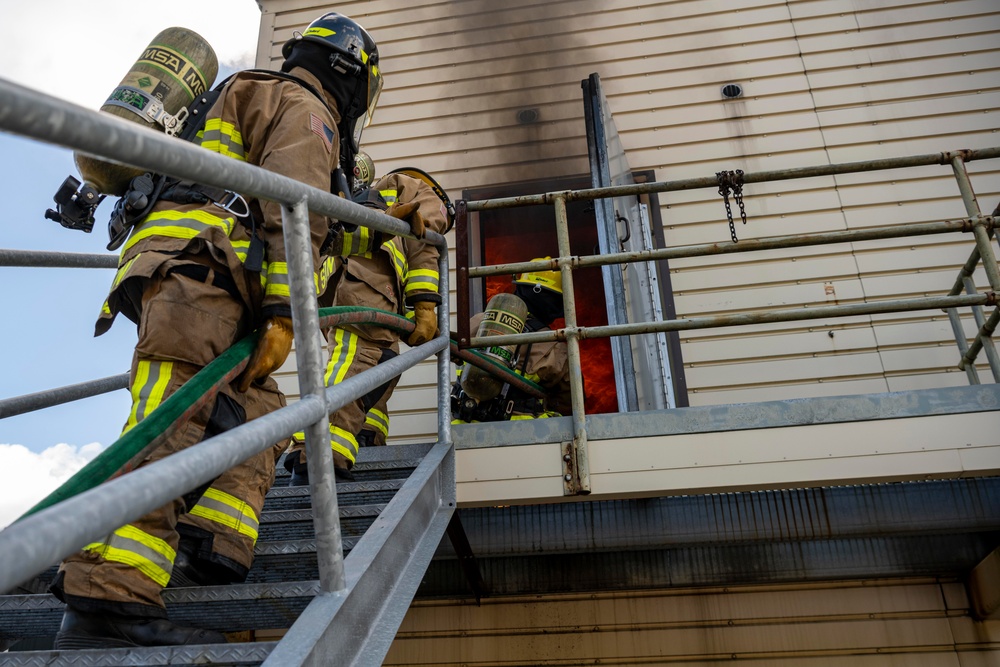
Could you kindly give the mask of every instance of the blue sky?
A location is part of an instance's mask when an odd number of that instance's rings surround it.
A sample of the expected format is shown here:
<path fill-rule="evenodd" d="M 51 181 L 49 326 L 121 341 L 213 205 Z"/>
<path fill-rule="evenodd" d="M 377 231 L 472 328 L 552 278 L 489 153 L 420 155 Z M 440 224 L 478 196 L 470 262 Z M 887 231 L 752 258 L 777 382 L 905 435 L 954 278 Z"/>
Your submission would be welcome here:
<path fill-rule="evenodd" d="M 85 3 L 51 0 L 43 3 L 17 3 L 4 9 L 0 27 L 0 77 L 64 98 L 73 103 L 97 110 L 143 49 L 159 31 L 175 24 L 195 30 L 212 44 L 224 69 L 231 71 L 252 66 L 261 14 L 254 0 L 174 1 L 170 6 L 171 20 L 152 4 L 103 0 Z M 109 269 L 0 268 L 4 314 L 0 334 L 0 399 L 8 398 L 127 372 L 136 338 L 135 326 L 121 317 L 109 333 L 95 339 L 93 326 L 113 275 Z M 129 396 L 124 390 L 0 421 L 0 527 L 7 524 L 117 438 L 129 410 Z M 79 176 L 73 163 L 72 151 L 0 132 L 0 200 L 5 210 L 0 218 L 0 248 L 106 254 L 106 226 L 113 199 L 103 202 L 92 234 L 69 230 L 43 217 L 46 209 L 53 206 L 52 196 L 67 175 Z M 96 38 L 113 33 L 114 39 Z"/>

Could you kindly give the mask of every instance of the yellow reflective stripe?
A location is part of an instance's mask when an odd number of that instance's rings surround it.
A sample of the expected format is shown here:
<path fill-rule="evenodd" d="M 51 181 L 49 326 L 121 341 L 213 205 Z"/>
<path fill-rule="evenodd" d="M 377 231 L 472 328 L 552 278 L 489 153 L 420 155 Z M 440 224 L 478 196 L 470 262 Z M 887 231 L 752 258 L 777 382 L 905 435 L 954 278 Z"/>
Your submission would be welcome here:
<path fill-rule="evenodd" d="M 110 315 L 111 313 L 109 302 L 105 300 L 102 306 L 101 311 L 103 314 L 106 314 Z"/>
<path fill-rule="evenodd" d="M 527 373 L 518 369 L 515 373 L 534 383 L 539 383 L 541 379 L 539 375 L 534 373 Z"/>
<path fill-rule="evenodd" d="M 342 236 L 343 240 L 341 255 L 343 257 L 362 255 L 370 256 L 372 249 L 372 235 L 371 231 L 368 227 L 358 226 L 356 230 L 352 232 L 343 232 Z"/>
<path fill-rule="evenodd" d="M 356 355 L 358 337 L 350 332 L 339 328 L 334 333 L 335 345 L 324 378 L 324 386 L 333 386 L 343 381 Z"/>
<path fill-rule="evenodd" d="M 357 452 L 359 447 L 355 435 L 332 424 L 330 426 L 331 448 L 345 457 L 353 463 L 356 459 Z"/>
<path fill-rule="evenodd" d="M 420 290 L 437 292 L 439 288 L 439 272 L 431 269 L 415 269 L 407 272 L 407 277 L 405 291 L 408 294 L 412 292 Z M 415 278 L 421 278 L 424 280 L 415 280 Z"/>
<path fill-rule="evenodd" d="M 235 223 L 233 218 L 221 218 L 201 210 L 195 210 L 186 212 L 171 210 L 155 212 L 146 217 L 133 232 L 123 249 L 123 253 L 141 240 L 153 236 L 164 236 L 173 238 L 190 239 L 195 237 L 207 229 L 214 227 L 220 227 L 228 237 Z"/>
<path fill-rule="evenodd" d="M 382 244 L 382 248 L 388 252 L 392 258 L 393 266 L 401 283 L 405 283 L 407 278 L 408 268 L 408 264 L 407 257 L 399 246 L 397 237 Z"/>
<path fill-rule="evenodd" d="M 256 542 L 259 529 L 259 523 L 253 510 L 245 501 L 215 488 L 209 488 L 189 514 L 198 516 L 235 530 Z"/>
<path fill-rule="evenodd" d="M 130 268 L 141 255 L 140 253 L 128 261 L 117 270 L 111 289 L 112 291 L 117 288 L 121 281 L 125 276 Z"/>
<path fill-rule="evenodd" d="M 105 542 L 92 543 L 84 547 L 84 550 L 96 553 L 108 561 L 119 562 L 137 569 L 161 586 L 165 587 L 169 581 L 176 552 L 166 541 L 149 534 L 131 525 L 124 525 L 107 537 Z"/>
<path fill-rule="evenodd" d="M 398 195 L 398 191 L 394 189 L 388 189 L 386 190 L 380 190 L 380 194 L 385 202 L 390 207 L 397 202 Z"/>
<path fill-rule="evenodd" d="M 558 413 L 550 411 L 546 411 L 537 415 L 511 415 L 510 420 L 513 421 L 518 420 L 541 419 L 546 418 L 561 417 L 562 415 Z"/>
<path fill-rule="evenodd" d="M 328 28 L 316 26 L 307 29 L 303 34 L 303 36 L 307 36 L 314 35 L 322 37 L 326 37 L 337 34 L 336 32 Z"/>
<path fill-rule="evenodd" d="M 164 395 L 172 374 L 173 362 L 167 361 L 151 361 L 141 360 L 137 362 L 136 375 L 130 388 L 132 399 L 132 406 L 129 417 L 122 433 L 126 433 L 157 408 L 164 399 Z"/>
<path fill-rule="evenodd" d="M 288 267 L 286 262 L 273 262 L 268 264 L 266 272 L 265 296 L 275 296 L 290 297 L 290 289 L 288 273 Z M 319 295 L 320 293 L 320 276 L 314 272 L 313 276 L 314 284 L 314 288 Z"/>
<path fill-rule="evenodd" d="M 288 282 L 288 271 L 286 262 L 274 262 L 269 265 L 267 273 L 267 280 L 265 294 L 267 296 L 277 296 L 290 297 L 290 290 Z"/>
<path fill-rule="evenodd" d="M 249 249 L 250 241 L 231 241 L 234 251 L 241 263 L 245 263 Z"/>
<path fill-rule="evenodd" d="M 204 127 L 198 134 L 200 141 L 200 145 L 204 148 L 241 161 L 245 161 L 244 149 L 241 134 L 232 123 L 224 121 L 219 117 L 207 120 Z"/>
<path fill-rule="evenodd" d="M 374 427 L 384 435 L 388 437 L 389 425 L 389 416 L 385 413 L 379 410 L 372 408 L 366 415 L 365 423 L 370 426 Z"/>

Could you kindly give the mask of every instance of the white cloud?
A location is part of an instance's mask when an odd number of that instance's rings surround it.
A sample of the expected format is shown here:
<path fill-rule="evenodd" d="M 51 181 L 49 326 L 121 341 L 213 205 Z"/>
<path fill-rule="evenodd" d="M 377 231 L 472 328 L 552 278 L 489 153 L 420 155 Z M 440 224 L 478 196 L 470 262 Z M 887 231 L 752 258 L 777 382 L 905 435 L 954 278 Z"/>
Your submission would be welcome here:
<path fill-rule="evenodd" d="M 0 528 L 8 525 L 58 487 L 102 451 L 106 448 L 98 442 L 78 447 L 60 443 L 39 453 L 33 452 L 18 444 L 0 444 L 0 489 L 4 490 L 0 497 Z"/>
<path fill-rule="evenodd" d="M 0 26 L 0 76 L 90 108 L 98 108 L 126 74 L 130 66 L 160 31 L 171 26 L 186 27 L 196 32 L 211 44 L 221 62 L 233 69 L 251 67 L 255 56 L 261 13 L 254 0 L 173 0 L 169 5 L 147 4 L 114 0 L 93 0 L 84 4 L 73 0 L 49 0 L 45 2 L 21 2 L 5 10 Z"/>

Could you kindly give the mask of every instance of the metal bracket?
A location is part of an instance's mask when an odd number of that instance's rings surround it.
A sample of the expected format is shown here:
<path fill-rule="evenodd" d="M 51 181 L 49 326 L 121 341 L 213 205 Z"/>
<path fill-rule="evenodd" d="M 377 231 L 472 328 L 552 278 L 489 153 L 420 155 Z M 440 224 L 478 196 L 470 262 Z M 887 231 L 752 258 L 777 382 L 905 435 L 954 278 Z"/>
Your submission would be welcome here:
<path fill-rule="evenodd" d="M 576 457 L 576 450 L 573 441 L 563 441 L 561 444 L 562 466 L 563 473 L 562 477 L 563 481 L 564 495 L 568 496 L 581 494 L 581 488 Z"/>
<path fill-rule="evenodd" d="M 145 110 L 145 114 L 155 122 L 163 126 L 165 133 L 169 136 L 176 136 L 183 128 L 189 112 L 187 107 L 183 107 L 173 116 L 166 112 L 162 102 L 155 98 L 151 98 L 150 104 Z"/>

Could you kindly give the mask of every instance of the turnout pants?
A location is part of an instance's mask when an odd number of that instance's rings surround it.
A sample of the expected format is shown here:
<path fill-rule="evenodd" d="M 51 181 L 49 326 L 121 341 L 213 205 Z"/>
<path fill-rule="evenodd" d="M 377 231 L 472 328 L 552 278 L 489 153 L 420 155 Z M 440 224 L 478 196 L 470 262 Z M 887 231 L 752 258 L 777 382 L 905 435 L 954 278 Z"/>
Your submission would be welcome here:
<path fill-rule="evenodd" d="M 367 421 L 372 410 L 379 411 L 380 405 L 385 434 L 388 430 L 388 417 L 384 406 L 399 380 L 397 376 L 331 414 L 330 419 L 330 440 L 335 462 L 338 467 L 350 468 L 355 462 L 360 443 L 375 444 L 375 434 L 370 432 L 378 428 Z M 326 330 L 330 355 L 324 378 L 326 386 L 333 386 L 398 355 L 398 341 L 373 340 L 362 332 L 360 327 L 345 327 Z M 304 439 L 302 433 L 297 433 L 289 450 L 289 454 L 297 453 L 299 463 L 306 461 Z M 382 445 L 386 441 L 382 433 Z"/>
<path fill-rule="evenodd" d="M 164 617 L 166 613 L 159 593 L 168 584 L 180 537 L 177 529 L 181 520 L 202 533 L 201 554 L 220 564 L 249 570 L 264 496 L 273 483 L 275 462 L 288 442 L 281 442 L 235 467 L 203 487 L 174 500 L 84 548 L 64 561 L 52 590 L 60 599 L 85 611 L 106 612 L 139 617 Z M 124 431 L 132 429 L 204 366 L 246 333 L 245 307 L 225 290 L 214 285 L 211 272 L 203 282 L 178 272 L 165 271 L 144 281 L 138 340 L 129 377 L 133 404 Z M 140 465 L 145 466 L 284 405 L 286 401 L 271 378 L 261 385 L 255 385 L 243 395 L 231 385 L 224 387 L 216 399 L 178 428 Z"/>

